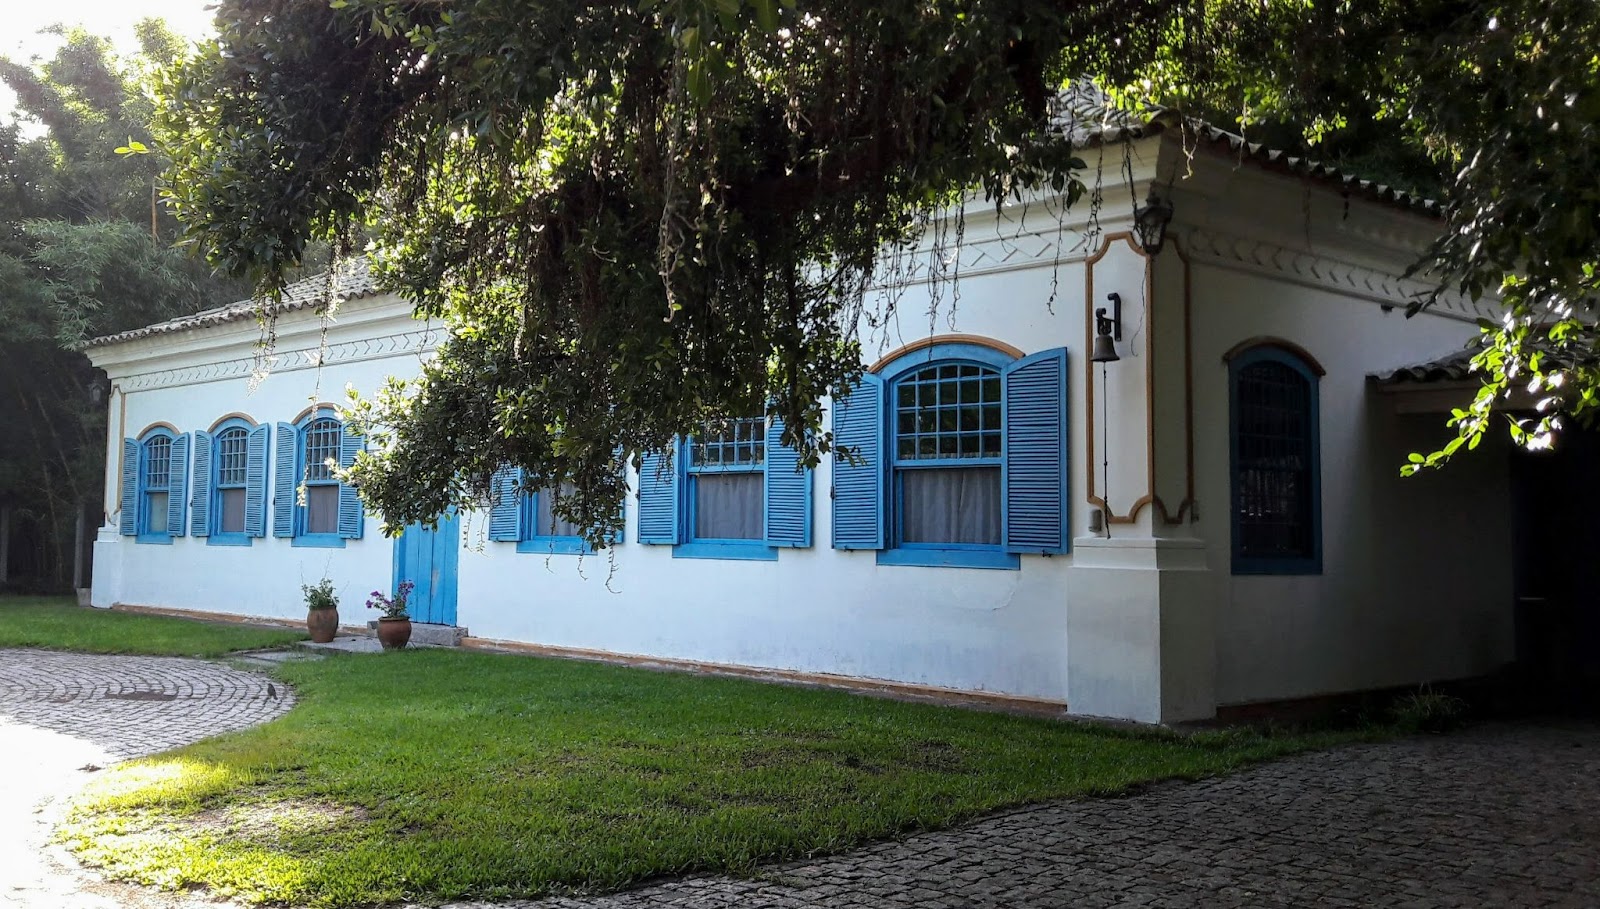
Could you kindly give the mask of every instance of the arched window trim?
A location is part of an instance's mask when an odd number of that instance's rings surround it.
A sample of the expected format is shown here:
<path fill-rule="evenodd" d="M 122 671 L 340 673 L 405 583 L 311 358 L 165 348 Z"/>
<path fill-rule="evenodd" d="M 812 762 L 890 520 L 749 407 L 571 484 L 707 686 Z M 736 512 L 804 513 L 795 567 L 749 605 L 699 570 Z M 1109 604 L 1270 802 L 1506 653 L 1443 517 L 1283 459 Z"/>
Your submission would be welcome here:
<path fill-rule="evenodd" d="M 904 538 L 904 473 L 909 470 L 948 467 L 1000 467 L 1003 475 L 1005 460 L 1004 431 L 998 458 L 936 459 L 913 465 L 903 464 L 898 456 L 898 393 L 902 381 L 929 367 L 951 365 L 971 365 L 993 370 L 995 379 L 1002 380 L 1004 369 L 1018 359 L 993 345 L 961 339 L 911 346 L 899 355 L 879 364 L 876 374 L 883 380 L 884 455 L 883 464 L 887 502 L 887 536 L 877 558 L 878 564 L 1015 569 L 1020 567 L 1019 555 L 1005 551 L 1004 534 L 997 544 L 907 542 Z M 1001 497 L 1003 503 L 1004 483 L 1002 479 Z M 1004 522 L 1004 507 L 1002 503 L 1002 526 Z M 1002 394 L 1002 428 L 1004 423 Z"/>
<path fill-rule="evenodd" d="M 1320 377 L 1325 374 L 1319 364 L 1297 345 L 1277 338 L 1253 339 L 1254 346 L 1236 345 L 1224 358 L 1229 370 L 1228 401 L 1229 411 L 1230 549 L 1233 575 L 1313 575 L 1322 573 L 1322 534 L 1320 441 Z M 1241 373 L 1251 366 L 1265 362 L 1280 364 L 1294 371 L 1307 383 L 1308 397 L 1306 421 L 1308 462 L 1306 473 L 1309 490 L 1308 516 L 1309 528 L 1309 552 L 1300 556 L 1264 556 L 1245 553 L 1241 547 L 1241 470 L 1239 446 L 1241 433 L 1239 390 Z"/>

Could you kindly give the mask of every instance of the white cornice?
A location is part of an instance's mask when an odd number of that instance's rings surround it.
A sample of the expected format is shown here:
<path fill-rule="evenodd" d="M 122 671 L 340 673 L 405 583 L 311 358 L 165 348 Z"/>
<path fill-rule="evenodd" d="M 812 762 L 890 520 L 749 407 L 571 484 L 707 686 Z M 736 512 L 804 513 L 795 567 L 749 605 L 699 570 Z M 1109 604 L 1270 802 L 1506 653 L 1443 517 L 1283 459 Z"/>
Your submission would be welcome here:
<path fill-rule="evenodd" d="M 255 320 L 246 320 L 196 327 L 177 332 L 150 335 L 85 351 L 93 363 L 113 378 L 244 357 L 254 358 L 265 337 L 264 327 Z M 413 307 L 399 297 L 387 295 L 345 301 L 326 321 L 314 310 L 299 310 L 279 314 L 273 327 L 273 348 L 279 351 L 320 347 L 325 332 L 330 344 L 361 338 L 408 332 L 424 325 L 413 318 Z"/>
<path fill-rule="evenodd" d="M 1374 267 L 1325 254 L 1317 254 L 1291 249 L 1259 239 L 1241 237 L 1203 228 L 1185 230 L 1180 237 L 1181 248 L 1191 261 L 1248 273 L 1257 274 L 1299 285 L 1366 300 L 1380 305 L 1402 307 L 1432 291 L 1434 286 L 1428 282 L 1402 277 L 1399 272 Z M 1440 295 L 1428 312 L 1434 315 L 1470 322 L 1495 315 L 1495 302 L 1491 299 L 1473 301 L 1459 294 L 1446 292 Z"/>
<path fill-rule="evenodd" d="M 425 354 L 437 346 L 444 333 L 438 329 L 419 329 L 401 333 L 331 343 L 325 348 L 317 346 L 275 350 L 265 361 L 254 355 L 187 365 L 145 372 L 119 375 L 115 380 L 124 392 L 130 392 L 231 380 L 252 376 L 264 368 L 265 375 L 286 373 L 326 366 L 396 357 L 410 353 Z"/>

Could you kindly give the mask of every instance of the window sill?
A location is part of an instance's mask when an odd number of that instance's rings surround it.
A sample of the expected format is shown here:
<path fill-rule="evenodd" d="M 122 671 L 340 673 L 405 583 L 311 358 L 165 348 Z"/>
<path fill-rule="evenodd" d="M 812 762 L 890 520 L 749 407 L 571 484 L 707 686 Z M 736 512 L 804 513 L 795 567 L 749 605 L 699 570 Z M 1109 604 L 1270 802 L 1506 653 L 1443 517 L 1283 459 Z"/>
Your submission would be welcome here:
<path fill-rule="evenodd" d="M 560 538 L 548 537 L 517 541 L 516 548 L 517 553 L 525 553 L 551 555 L 585 555 L 594 553 L 580 538 Z"/>
<path fill-rule="evenodd" d="M 759 541 L 721 542 L 699 541 L 673 546 L 673 558 L 734 560 L 773 561 L 778 560 L 778 550 Z"/>
<path fill-rule="evenodd" d="M 230 534 L 212 534 L 205 539 L 208 546 L 236 547 L 250 547 L 254 541 L 248 535 L 228 533 Z"/>
<path fill-rule="evenodd" d="M 1021 567 L 1019 555 L 998 550 L 919 548 L 899 548 L 879 551 L 877 555 L 877 565 L 1017 570 Z"/>
<path fill-rule="evenodd" d="M 135 537 L 135 542 L 141 544 L 166 545 L 171 545 L 173 540 L 172 536 L 164 533 L 160 534 L 140 534 Z"/>
<path fill-rule="evenodd" d="M 305 534 L 293 538 L 291 544 L 295 548 L 345 548 L 346 544 L 345 538 L 330 534 Z"/>

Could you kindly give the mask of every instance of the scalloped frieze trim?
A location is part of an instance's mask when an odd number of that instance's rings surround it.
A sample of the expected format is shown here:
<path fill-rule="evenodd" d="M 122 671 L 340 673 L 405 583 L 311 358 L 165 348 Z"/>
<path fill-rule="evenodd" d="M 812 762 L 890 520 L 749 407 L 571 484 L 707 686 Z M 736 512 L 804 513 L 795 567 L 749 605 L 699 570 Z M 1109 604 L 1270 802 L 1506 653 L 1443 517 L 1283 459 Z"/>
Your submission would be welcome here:
<path fill-rule="evenodd" d="M 267 374 L 300 371 L 322 365 L 326 366 L 424 352 L 436 346 L 445 333 L 441 328 L 414 331 L 332 344 L 323 352 L 318 346 L 274 352 L 267 362 Z M 191 366 L 135 374 L 116 380 L 126 392 L 164 388 L 251 377 L 262 364 L 253 356 Z"/>
<path fill-rule="evenodd" d="M 1194 229 L 1183 233 L 1184 250 L 1192 260 L 1255 273 L 1275 276 L 1305 286 L 1364 299 L 1378 304 L 1402 307 L 1433 289 L 1431 284 L 1370 267 L 1326 256 L 1288 249 L 1265 241 Z M 1458 293 L 1447 291 L 1439 296 L 1428 312 L 1435 315 L 1472 322 L 1482 318 L 1496 318 L 1498 309 L 1492 298 L 1473 301 Z"/>

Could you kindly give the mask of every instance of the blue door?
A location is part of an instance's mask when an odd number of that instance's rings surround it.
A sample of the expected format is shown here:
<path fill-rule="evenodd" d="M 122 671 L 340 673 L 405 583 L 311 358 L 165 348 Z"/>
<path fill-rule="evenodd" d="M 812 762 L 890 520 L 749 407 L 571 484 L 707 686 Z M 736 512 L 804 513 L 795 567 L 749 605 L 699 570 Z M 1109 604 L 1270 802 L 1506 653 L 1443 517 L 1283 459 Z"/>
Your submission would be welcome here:
<path fill-rule="evenodd" d="M 408 604 L 408 613 L 414 622 L 455 625 L 457 620 L 457 577 L 459 538 L 459 522 L 456 514 L 452 512 L 440 517 L 436 530 L 430 530 L 420 525 L 410 525 L 394 543 L 394 584 L 397 589 L 401 581 L 410 580 L 415 586 Z"/>

